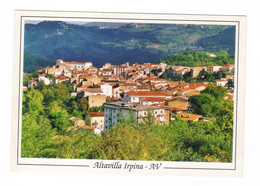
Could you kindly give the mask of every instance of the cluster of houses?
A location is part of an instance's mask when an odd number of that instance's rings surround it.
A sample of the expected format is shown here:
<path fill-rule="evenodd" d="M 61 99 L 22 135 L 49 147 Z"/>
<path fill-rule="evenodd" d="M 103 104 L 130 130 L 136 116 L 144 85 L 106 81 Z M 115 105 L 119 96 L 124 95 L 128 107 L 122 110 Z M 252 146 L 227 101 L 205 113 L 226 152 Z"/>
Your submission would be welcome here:
<path fill-rule="evenodd" d="M 55 66 L 50 67 L 46 67 L 38 70 L 38 78 L 29 80 L 28 84 L 28 88 L 36 87 L 41 80 L 45 85 L 54 84 L 58 84 L 64 81 L 68 81 L 73 87 L 72 96 L 76 96 L 77 100 L 84 99 L 88 100 L 89 108 L 103 106 L 105 112 L 90 112 L 86 113 L 86 123 L 90 129 L 108 130 L 117 124 L 121 118 L 129 119 L 134 116 L 136 122 L 144 122 L 150 114 L 154 117 L 156 122 L 160 125 L 168 124 L 173 119 L 172 114 L 176 114 L 182 119 L 188 121 L 209 120 L 201 115 L 191 114 L 189 110 L 188 98 L 193 95 L 198 95 L 202 91 L 209 86 L 209 82 L 191 83 L 187 83 L 183 81 L 171 81 L 159 78 L 162 73 L 168 73 L 166 74 L 173 77 L 182 76 L 188 72 L 191 77 L 197 77 L 203 70 L 211 73 L 222 72 L 226 76 L 213 82 L 218 86 L 226 86 L 229 81 L 234 79 L 234 71 L 235 69 L 233 64 L 227 64 L 218 66 L 198 67 L 171 66 L 164 63 L 156 64 L 149 63 L 128 65 L 130 64 L 114 65 L 107 63 L 101 68 L 95 68 L 91 62 L 65 62 L 59 58 Z M 228 91 L 226 98 L 232 99 L 234 92 L 232 89 Z"/>

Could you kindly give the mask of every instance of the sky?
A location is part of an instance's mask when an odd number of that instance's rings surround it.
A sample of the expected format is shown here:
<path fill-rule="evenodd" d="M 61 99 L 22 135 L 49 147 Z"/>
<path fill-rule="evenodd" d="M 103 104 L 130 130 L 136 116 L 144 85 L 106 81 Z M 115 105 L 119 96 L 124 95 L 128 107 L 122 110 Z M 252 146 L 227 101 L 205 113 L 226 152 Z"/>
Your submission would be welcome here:
<path fill-rule="evenodd" d="M 37 24 L 43 21 L 44 20 L 25 20 L 25 23 L 28 24 Z M 74 21 L 66 21 L 66 23 L 72 24 L 83 25 L 87 23 L 90 23 L 85 21 L 84 22 Z"/>

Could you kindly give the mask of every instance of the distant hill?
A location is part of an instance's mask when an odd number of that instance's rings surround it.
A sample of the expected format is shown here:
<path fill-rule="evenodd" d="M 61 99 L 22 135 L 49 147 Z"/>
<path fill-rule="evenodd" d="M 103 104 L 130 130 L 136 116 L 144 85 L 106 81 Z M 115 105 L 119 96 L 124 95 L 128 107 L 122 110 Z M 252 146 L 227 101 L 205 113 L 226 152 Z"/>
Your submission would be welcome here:
<path fill-rule="evenodd" d="M 235 27 L 231 27 L 222 31 L 215 35 L 207 37 L 202 38 L 197 41 L 197 45 L 203 48 L 207 48 L 208 51 L 216 52 L 217 51 L 220 49 L 221 46 L 221 50 L 225 50 L 229 53 L 234 54 L 235 46 Z"/>
<path fill-rule="evenodd" d="M 85 24 L 84 25 L 84 26 L 89 27 L 104 27 L 108 28 L 119 27 L 126 25 L 128 23 L 117 23 L 103 22 L 90 22 Z"/>
<path fill-rule="evenodd" d="M 119 64 L 127 62 L 134 63 L 155 62 L 171 54 L 182 52 L 187 50 L 200 51 L 218 51 L 225 48 L 230 54 L 234 54 L 234 42 L 235 36 L 233 32 L 235 26 L 220 25 L 216 26 L 208 25 L 184 25 L 162 24 L 145 24 L 93 23 L 89 23 L 82 25 L 71 24 L 59 21 L 44 21 L 37 24 L 25 24 L 25 51 L 42 56 L 54 61 L 61 58 L 65 61 L 89 61 L 93 62 L 94 66 L 101 67 L 104 63 L 109 62 L 115 64 Z M 99 28 L 101 27 L 108 27 L 106 28 Z"/>
<path fill-rule="evenodd" d="M 30 73 L 34 72 L 39 69 L 44 67 L 56 65 L 56 61 L 45 58 L 47 57 L 40 56 L 36 54 L 33 54 L 29 52 L 25 51 L 24 54 L 24 72 L 26 73 Z"/>

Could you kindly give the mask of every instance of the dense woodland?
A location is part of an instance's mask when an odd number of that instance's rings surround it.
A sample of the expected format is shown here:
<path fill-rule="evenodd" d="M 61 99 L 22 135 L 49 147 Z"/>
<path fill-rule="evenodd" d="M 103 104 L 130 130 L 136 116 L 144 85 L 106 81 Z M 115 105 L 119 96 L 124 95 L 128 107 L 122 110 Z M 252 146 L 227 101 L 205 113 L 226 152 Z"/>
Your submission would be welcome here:
<path fill-rule="evenodd" d="M 211 57 L 208 52 L 202 51 L 187 51 L 180 53 L 173 54 L 166 57 L 158 61 L 159 62 L 164 62 L 168 64 L 168 65 L 183 66 L 187 66 L 191 67 L 202 66 L 219 65 L 224 64 L 234 64 L 234 55 L 232 54 L 228 54 L 226 51 L 222 50 L 218 51 L 220 52 L 215 52 L 213 53 L 217 56 L 215 57 Z"/>
<path fill-rule="evenodd" d="M 121 117 L 121 123 L 113 127 L 108 131 L 102 132 L 102 136 L 94 135 L 92 131 L 85 130 L 67 131 L 67 128 L 72 125 L 68 118 L 72 116 L 78 117 L 83 119 L 86 112 L 89 109 L 84 99 L 77 104 L 75 97 L 71 97 L 70 92 L 73 90 L 69 83 L 63 82 L 57 85 L 52 85 L 46 86 L 40 82 L 38 87 L 23 93 L 22 139 L 21 154 L 22 157 L 38 158 L 64 158 L 87 159 L 104 159 L 127 160 L 148 160 L 181 161 L 232 162 L 233 112 L 233 101 L 228 100 L 224 100 L 225 88 L 219 87 L 212 85 L 207 88 L 199 95 L 190 97 L 189 101 L 194 109 L 194 113 L 201 114 L 213 118 L 208 122 L 204 121 L 192 122 L 187 122 L 182 120 L 178 117 L 168 125 L 159 126 L 154 123 L 153 117 L 151 117 L 144 123 L 135 124 L 133 119 L 127 120 Z"/>

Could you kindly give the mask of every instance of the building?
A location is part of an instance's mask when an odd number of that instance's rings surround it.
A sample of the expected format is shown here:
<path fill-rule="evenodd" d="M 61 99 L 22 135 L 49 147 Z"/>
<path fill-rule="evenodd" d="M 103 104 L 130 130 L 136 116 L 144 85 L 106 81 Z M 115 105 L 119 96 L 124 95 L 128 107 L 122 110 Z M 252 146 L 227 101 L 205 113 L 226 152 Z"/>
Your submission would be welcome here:
<path fill-rule="evenodd" d="M 145 122 L 145 121 L 149 115 L 149 111 L 155 119 L 155 123 L 159 125 L 169 124 L 170 116 L 170 110 L 164 107 L 152 106 L 148 106 L 137 104 L 121 102 L 112 102 L 110 103 L 106 103 L 104 104 L 105 124 L 104 123 L 105 130 L 109 130 L 112 127 L 117 125 L 119 121 L 123 118 L 127 120 L 131 119 L 131 118 L 135 120 L 135 124 L 141 123 Z"/>
<path fill-rule="evenodd" d="M 207 72 L 212 73 L 216 72 L 220 70 L 221 66 L 214 65 L 212 66 L 207 66 Z"/>
<path fill-rule="evenodd" d="M 64 62 L 64 61 L 60 59 L 56 61 L 56 64 L 59 65 L 64 64 L 70 67 L 71 70 L 84 70 L 90 68 L 88 67 L 92 67 L 92 62 L 74 62 L 76 61 L 68 62 Z"/>
<path fill-rule="evenodd" d="M 216 79 L 218 80 L 214 80 L 214 83 L 218 86 L 226 87 L 224 86 L 229 82 L 225 79 Z"/>
<path fill-rule="evenodd" d="M 148 97 L 160 97 L 168 99 L 172 98 L 172 96 L 162 91 L 129 91 L 125 93 L 124 98 L 123 97 L 124 102 L 136 103 L 140 103 L 140 98 L 143 97 L 141 98 Z"/>
<path fill-rule="evenodd" d="M 55 76 L 54 82 L 55 84 L 59 84 L 64 81 L 70 81 L 70 78 L 65 76 L 59 75 L 57 76 Z"/>
<path fill-rule="evenodd" d="M 90 126 L 92 126 L 101 130 L 102 132 L 104 129 L 104 112 L 88 112 L 86 115 L 86 124 Z"/>
<path fill-rule="evenodd" d="M 38 86 L 38 82 L 34 80 L 29 80 L 28 83 L 28 88 L 32 88 Z"/>
<path fill-rule="evenodd" d="M 120 97 L 120 93 L 119 86 L 118 85 L 114 85 L 112 88 L 112 97 L 116 99 L 119 99 Z"/>
<path fill-rule="evenodd" d="M 167 100 L 167 99 L 163 97 L 141 97 L 140 99 L 140 103 L 141 105 L 145 105 L 150 106 L 156 104 L 162 104 L 160 103 L 165 104 Z"/>
<path fill-rule="evenodd" d="M 38 82 L 43 81 L 45 85 L 50 85 L 48 84 L 53 83 L 53 80 L 49 79 L 51 78 L 46 77 L 46 74 L 41 74 L 43 75 L 39 74 L 38 77 L 38 81 L 40 81 Z"/>
<path fill-rule="evenodd" d="M 192 114 L 190 113 L 181 112 L 177 113 L 177 117 L 178 115 L 180 118 L 181 119 L 187 121 L 198 121 L 201 117 L 202 119 L 202 115 Z"/>
<path fill-rule="evenodd" d="M 168 107 L 172 109 L 172 110 L 177 112 L 180 111 L 187 111 L 188 109 L 188 99 L 184 97 L 180 96 L 176 96 L 176 97 L 171 98 L 173 99 L 168 100 Z"/>
<path fill-rule="evenodd" d="M 137 85 L 138 84 L 134 83 L 120 82 L 119 84 L 119 88 L 120 92 L 125 92 L 133 90 L 136 90 L 137 89 Z"/>
<path fill-rule="evenodd" d="M 101 89 L 99 88 L 87 88 L 85 89 L 84 89 L 79 92 L 78 92 L 77 96 L 80 98 L 84 98 L 92 95 L 105 95 Z"/>
<path fill-rule="evenodd" d="M 199 75 L 201 72 L 202 71 L 206 68 L 203 67 L 191 67 L 190 70 L 190 77 L 195 78 L 198 76 L 199 76 Z"/>
<path fill-rule="evenodd" d="M 103 105 L 106 101 L 106 96 L 104 95 L 90 95 L 88 96 L 87 97 L 88 103 L 90 108 L 93 107 L 98 107 L 103 106 Z"/>
<path fill-rule="evenodd" d="M 96 84 L 98 87 L 100 87 L 104 94 L 108 97 L 112 97 L 113 93 L 112 88 L 114 87 L 110 84 L 106 83 L 100 83 Z"/>

